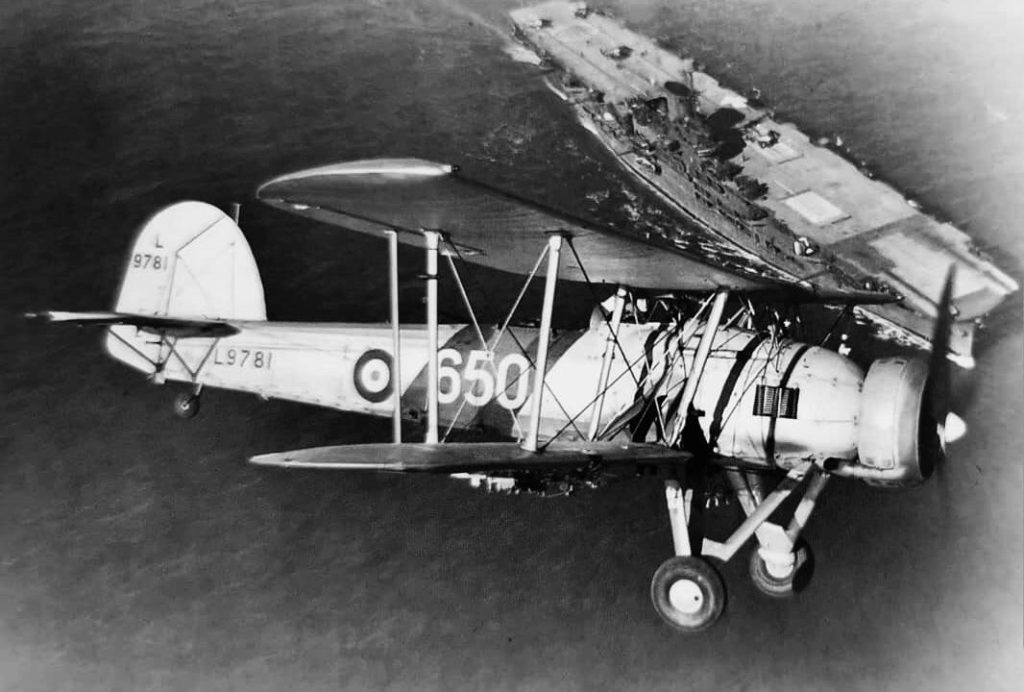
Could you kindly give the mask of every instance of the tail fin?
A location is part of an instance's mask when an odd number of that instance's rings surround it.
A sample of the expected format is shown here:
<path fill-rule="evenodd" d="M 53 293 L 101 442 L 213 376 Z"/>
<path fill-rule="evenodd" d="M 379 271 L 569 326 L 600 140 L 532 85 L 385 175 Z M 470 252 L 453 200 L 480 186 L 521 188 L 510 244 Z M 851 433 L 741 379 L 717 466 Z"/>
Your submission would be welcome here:
<path fill-rule="evenodd" d="M 252 253 L 238 226 L 216 207 L 201 202 L 185 201 L 167 207 L 155 214 L 140 230 L 129 257 L 115 308 L 115 315 L 137 317 L 110 326 L 105 342 L 108 353 L 117 360 L 148 374 L 163 377 L 163 364 L 171 358 L 168 344 L 152 335 L 152 330 L 140 330 L 138 316 L 149 316 L 165 323 L 161 327 L 162 332 L 192 339 L 214 338 L 218 335 L 209 322 L 220 320 L 265 321 L 266 317 L 263 287 Z M 204 328 L 183 331 L 180 324 L 192 320 Z M 190 371 L 202 366 L 173 361 Z M 171 373 L 173 379 L 183 379 Z"/>
<path fill-rule="evenodd" d="M 141 229 L 130 254 L 115 309 L 118 313 L 205 319 L 266 320 L 263 286 L 251 251 L 237 224 L 216 207 L 198 201 L 184 201 L 165 208 L 154 215 Z"/>

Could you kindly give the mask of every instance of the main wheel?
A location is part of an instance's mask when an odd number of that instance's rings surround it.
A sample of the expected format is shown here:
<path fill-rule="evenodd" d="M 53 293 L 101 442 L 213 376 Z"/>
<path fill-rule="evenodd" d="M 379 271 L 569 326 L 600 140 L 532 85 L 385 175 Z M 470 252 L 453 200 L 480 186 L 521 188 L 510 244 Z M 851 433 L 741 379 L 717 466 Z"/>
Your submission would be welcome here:
<path fill-rule="evenodd" d="M 725 606 L 725 590 L 721 578 L 712 566 L 701 558 L 689 556 L 683 557 L 678 556 L 666 560 L 654 574 L 651 586 L 652 601 L 657 612 L 669 625 L 683 632 L 696 632 L 709 628 L 720 616 Z"/>
<path fill-rule="evenodd" d="M 189 419 L 193 418 L 198 414 L 200 406 L 200 400 L 198 395 L 182 392 L 175 397 L 173 405 L 174 414 L 183 419 Z"/>
<path fill-rule="evenodd" d="M 749 568 L 751 577 L 754 584 L 763 594 L 775 598 L 788 598 L 801 591 L 810 583 L 814 568 L 814 558 L 809 546 L 806 542 L 799 540 L 794 549 L 794 564 L 789 573 L 784 575 L 774 574 L 757 549 L 752 551 Z"/>

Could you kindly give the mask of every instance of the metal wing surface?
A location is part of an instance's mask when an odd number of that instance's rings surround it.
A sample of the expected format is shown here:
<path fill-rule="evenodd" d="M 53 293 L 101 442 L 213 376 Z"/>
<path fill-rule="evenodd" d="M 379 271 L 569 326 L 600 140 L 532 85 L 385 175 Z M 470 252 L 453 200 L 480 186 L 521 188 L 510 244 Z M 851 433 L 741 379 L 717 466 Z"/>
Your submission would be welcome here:
<path fill-rule="evenodd" d="M 463 473 L 536 472 L 566 470 L 597 466 L 605 467 L 621 464 L 668 464 L 687 460 L 691 456 L 685 452 L 656 445 L 610 442 L 576 443 L 552 443 L 539 452 L 526 451 L 515 442 L 437 444 L 415 443 L 393 444 L 389 443 L 330 446 L 261 455 L 250 458 L 251 463 L 270 466 L 330 470 L 368 470 L 398 472 Z"/>
<path fill-rule="evenodd" d="M 442 230 L 468 261 L 517 274 L 529 273 L 549 234 L 556 232 L 568 233 L 592 281 L 651 289 L 704 291 L 722 288 L 759 292 L 805 292 L 792 286 L 753 273 L 744 274 L 714 265 L 661 239 L 644 239 L 552 209 L 470 178 L 455 167 L 419 159 L 376 159 L 336 164 L 284 175 L 262 185 L 256 194 L 260 200 L 284 210 L 375 235 L 386 229 L 398 230 L 404 243 L 422 244 L 420 230 Z M 560 278 L 583 282 L 583 272 L 572 260 L 563 262 Z"/>

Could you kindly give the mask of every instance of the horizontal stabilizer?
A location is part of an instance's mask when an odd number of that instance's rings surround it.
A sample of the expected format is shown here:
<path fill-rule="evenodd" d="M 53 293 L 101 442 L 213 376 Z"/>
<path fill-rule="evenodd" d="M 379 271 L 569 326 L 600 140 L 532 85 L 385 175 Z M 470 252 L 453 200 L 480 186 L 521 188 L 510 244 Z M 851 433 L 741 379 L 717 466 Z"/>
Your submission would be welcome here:
<path fill-rule="evenodd" d="M 88 312 L 46 311 L 38 313 L 26 313 L 26 318 L 85 326 L 99 326 L 130 325 L 146 331 L 161 333 L 180 338 L 199 337 L 224 337 L 236 334 L 240 331 L 237 327 L 222 321 L 212 320 L 188 319 L 103 311 Z"/>
<path fill-rule="evenodd" d="M 437 473 L 541 471 L 629 462 L 634 463 L 663 464 L 683 461 L 690 457 L 687 453 L 655 445 L 614 442 L 570 443 L 552 443 L 539 452 L 526 451 L 515 442 L 498 443 L 406 444 L 383 443 L 319 447 L 250 457 L 250 462 L 258 465 L 331 470 L 368 470 L 398 472 L 426 472 Z"/>

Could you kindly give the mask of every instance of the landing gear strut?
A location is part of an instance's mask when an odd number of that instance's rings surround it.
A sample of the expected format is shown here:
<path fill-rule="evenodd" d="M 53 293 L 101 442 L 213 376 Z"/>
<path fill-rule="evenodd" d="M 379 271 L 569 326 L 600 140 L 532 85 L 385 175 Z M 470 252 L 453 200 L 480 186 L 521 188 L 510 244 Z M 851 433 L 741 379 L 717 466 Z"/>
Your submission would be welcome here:
<path fill-rule="evenodd" d="M 814 557 L 809 545 L 800 535 L 815 505 L 817 499 L 829 477 L 811 466 L 807 486 L 787 528 L 765 521 L 754 530 L 759 546 L 752 552 L 749 565 L 750 576 L 756 588 L 762 593 L 773 598 L 788 598 L 801 591 L 809 584 L 814 571 Z M 750 518 L 765 501 L 759 477 L 730 470 L 727 476 L 745 513 Z"/>
<path fill-rule="evenodd" d="M 680 631 L 697 632 L 710 627 L 722 614 L 727 599 L 721 578 L 706 558 L 715 558 L 727 563 L 748 540 L 756 535 L 759 546 L 751 556 L 750 574 L 756 588 L 766 595 L 777 598 L 790 597 L 808 584 L 813 570 L 813 555 L 800 534 L 812 512 L 817 498 L 827 482 L 829 476 L 808 461 L 789 472 L 774 491 L 764 497 L 757 474 L 736 471 L 726 473 L 746 516 L 745 520 L 724 543 L 694 535 L 697 545 L 691 546 L 690 523 L 694 489 L 675 480 L 666 480 L 666 498 L 676 556 L 663 563 L 652 579 L 651 594 L 655 609 L 666 622 Z M 803 495 L 787 527 L 767 520 L 793 492 L 803 486 Z"/>
<path fill-rule="evenodd" d="M 666 496 L 676 555 L 663 563 L 654 574 L 651 586 L 651 598 L 656 611 L 666 623 L 683 632 L 698 632 L 708 628 L 720 617 L 724 609 L 726 597 L 723 582 L 714 567 L 704 558 L 693 555 L 691 549 L 688 524 L 694 489 L 688 488 L 684 491 L 680 481 L 668 480 L 666 484 Z"/>

